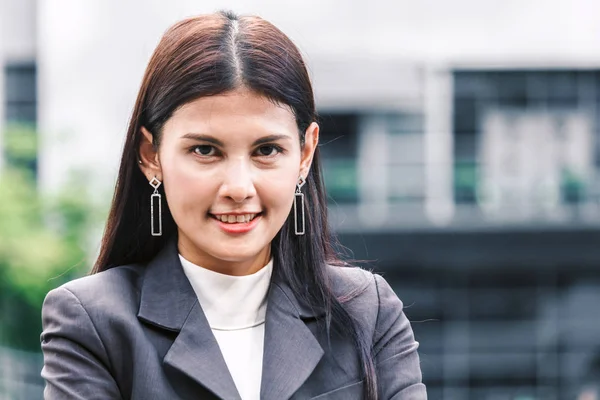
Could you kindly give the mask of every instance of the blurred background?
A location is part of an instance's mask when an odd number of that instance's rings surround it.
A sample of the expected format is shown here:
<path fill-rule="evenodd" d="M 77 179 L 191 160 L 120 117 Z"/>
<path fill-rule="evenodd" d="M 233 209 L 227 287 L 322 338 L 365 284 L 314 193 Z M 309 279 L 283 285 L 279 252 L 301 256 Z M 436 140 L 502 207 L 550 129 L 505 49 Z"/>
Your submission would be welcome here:
<path fill-rule="evenodd" d="M 149 56 L 166 28 L 183 17 L 223 9 L 261 15 L 286 32 L 305 54 L 313 81 L 321 120 L 322 149 L 333 227 L 356 259 L 367 260 L 388 279 L 404 303 L 420 346 L 423 375 L 431 399 L 600 399 L 600 27 L 600 2 L 589 0 L 321 1 L 115 0 L 0 0 L 0 339 L 0 399 L 42 399 L 39 342 L 41 301 L 48 290 L 89 271 L 97 253 L 129 116 Z"/>

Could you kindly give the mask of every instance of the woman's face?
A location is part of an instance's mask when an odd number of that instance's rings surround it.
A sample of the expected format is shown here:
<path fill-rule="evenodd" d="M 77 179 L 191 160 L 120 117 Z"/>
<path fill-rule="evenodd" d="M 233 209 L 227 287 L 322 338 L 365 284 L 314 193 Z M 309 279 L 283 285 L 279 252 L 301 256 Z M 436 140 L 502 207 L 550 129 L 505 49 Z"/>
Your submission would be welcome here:
<path fill-rule="evenodd" d="M 318 126 L 314 123 L 306 130 L 305 145 L 301 148 L 295 117 L 288 107 L 277 105 L 265 98 L 245 89 L 240 89 L 225 94 L 200 98 L 179 108 L 164 125 L 159 150 L 155 153 L 151 145 L 152 138 L 149 132 L 142 128 L 144 136 L 140 149 L 142 171 L 149 180 L 155 176 L 162 181 L 170 210 L 178 227 L 180 253 L 187 259 L 206 268 L 233 275 L 242 275 L 255 272 L 266 264 L 270 257 L 270 243 L 282 226 L 290 213 L 298 178 L 307 176 L 318 139 Z"/>

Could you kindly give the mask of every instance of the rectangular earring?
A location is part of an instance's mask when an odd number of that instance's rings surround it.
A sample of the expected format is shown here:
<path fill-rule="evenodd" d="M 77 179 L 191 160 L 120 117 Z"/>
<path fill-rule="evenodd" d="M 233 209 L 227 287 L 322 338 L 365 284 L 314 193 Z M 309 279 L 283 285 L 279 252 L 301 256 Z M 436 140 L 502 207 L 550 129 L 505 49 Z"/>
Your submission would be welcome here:
<path fill-rule="evenodd" d="M 162 236 L 162 207 L 161 194 L 157 193 L 151 194 L 151 230 L 152 236 Z M 155 214 L 155 208 L 158 211 Z M 158 225 L 157 230 L 156 228 L 156 224 Z"/>
<path fill-rule="evenodd" d="M 162 204 L 161 195 L 158 191 L 158 187 L 163 183 L 155 177 L 148 183 L 154 188 L 154 192 L 151 196 L 151 236 L 162 236 Z M 158 229 L 156 229 L 156 225 L 158 225 Z"/>
<path fill-rule="evenodd" d="M 294 199 L 294 213 L 295 235 L 304 235 L 305 233 L 304 195 L 304 194 L 300 192 L 296 192 Z"/>

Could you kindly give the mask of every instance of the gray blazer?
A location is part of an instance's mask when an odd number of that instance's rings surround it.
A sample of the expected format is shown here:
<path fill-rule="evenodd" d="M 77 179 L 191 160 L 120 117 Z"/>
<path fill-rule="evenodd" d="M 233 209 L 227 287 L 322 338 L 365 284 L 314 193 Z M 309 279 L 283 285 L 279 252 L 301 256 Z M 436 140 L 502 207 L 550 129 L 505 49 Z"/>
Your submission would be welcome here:
<path fill-rule="evenodd" d="M 174 242 L 166 246 L 148 265 L 127 265 L 72 281 L 50 292 L 45 299 L 42 312 L 43 326 L 41 341 L 44 358 L 43 377 L 46 381 L 44 399 L 241 399 L 195 294 L 183 271 Z M 349 339 L 333 335 L 328 344 L 321 311 L 309 308 L 298 300 L 284 281 L 274 278 L 269 289 L 266 319 L 261 399 L 270 400 L 297 399 L 361 399 L 363 389 L 357 355 Z M 330 267 L 334 290 L 340 295 L 364 286 L 362 293 L 345 305 L 373 341 L 380 399 L 426 399 L 426 389 L 422 383 L 417 347 L 410 324 L 402 310 L 402 304 L 383 277 L 355 268 Z"/>

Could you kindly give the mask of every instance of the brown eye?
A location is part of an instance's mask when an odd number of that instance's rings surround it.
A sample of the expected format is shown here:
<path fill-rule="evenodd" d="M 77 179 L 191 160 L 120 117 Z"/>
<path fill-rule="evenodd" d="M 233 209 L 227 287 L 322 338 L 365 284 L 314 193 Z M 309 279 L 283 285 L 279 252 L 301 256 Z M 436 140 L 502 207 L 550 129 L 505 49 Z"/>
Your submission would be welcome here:
<path fill-rule="evenodd" d="M 210 156 L 214 155 L 214 147 L 209 145 L 198 145 L 200 146 L 195 146 L 193 150 L 196 154 L 203 156 Z"/>
<path fill-rule="evenodd" d="M 276 146 L 272 145 L 265 145 L 260 147 L 257 151 L 258 155 L 266 157 L 273 156 L 279 153 L 281 149 Z"/>

